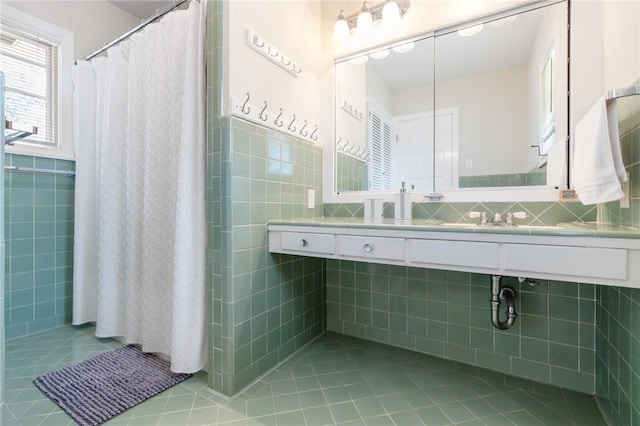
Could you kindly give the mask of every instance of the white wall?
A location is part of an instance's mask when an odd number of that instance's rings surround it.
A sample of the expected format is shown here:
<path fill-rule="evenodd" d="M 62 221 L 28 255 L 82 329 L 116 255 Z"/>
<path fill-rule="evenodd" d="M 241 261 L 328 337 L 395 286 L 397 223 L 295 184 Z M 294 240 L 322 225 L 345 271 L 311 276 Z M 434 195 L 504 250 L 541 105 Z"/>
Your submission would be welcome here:
<path fill-rule="evenodd" d="M 141 22 L 139 19 L 105 1 L 100 0 L 86 1 L 3 1 L 3 3 L 11 7 L 75 33 L 75 57 L 79 59 L 91 53 Z"/>
<path fill-rule="evenodd" d="M 527 70 L 526 66 L 519 66 L 493 72 L 442 81 L 437 83 L 436 110 L 456 107 L 458 111 L 459 127 L 459 176 L 476 176 L 527 172 L 526 157 L 528 149 L 526 133 L 527 121 L 527 97 L 526 88 Z M 466 160 L 472 160 L 472 168 L 466 169 Z M 474 92 L 472 97 L 467 95 Z"/>
<path fill-rule="evenodd" d="M 312 130 L 319 122 L 319 107 L 318 96 L 320 92 L 318 67 L 320 62 L 321 43 L 320 18 L 320 3 L 316 1 L 232 1 L 228 3 L 229 17 L 229 97 L 244 100 L 248 91 L 250 95 L 250 104 L 262 107 L 268 102 L 267 113 L 283 109 L 283 118 L 290 121 L 292 114 L 296 115 L 296 126 L 299 130 L 306 119 L 310 125 L 306 128 Z M 302 66 L 302 71 L 296 78 L 254 50 L 246 44 L 246 32 L 248 28 Z M 333 128 L 318 127 L 319 143 L 328 138 L 333 139 Z M 324 106 L 327 110 L 333 112 L 333 104 Z M 333 94 L 333 85 L 329 89 Z M 271 118 L 275 114 L 268 114 Z"/>
<path fill-rule="evenodd" d="M 367 90 L 366 86 L 367 80 L 366 76 L 367 72 L 366 64 L 353 64 L 346 62 L 340 65 L 340 72 L 336 74 L 336 93 L 340 93 L 341 97 L 336 99 L 336 108 L 335 112 L 336 122 L 336 127 L 335 131 L 336 143 L 340 142 L 343 147 L 347 144 L 358 146 L 363 150 L 367 148 L 366 133 L 366 126 L 367 122 L 366 115 L 366 106 L 365 102 Z M 360 121 L 341 108 L 345 101 L 359 112 L 363 114 L 363 119 Z M 333 139 L 333 135 L 324 135 Z"/>

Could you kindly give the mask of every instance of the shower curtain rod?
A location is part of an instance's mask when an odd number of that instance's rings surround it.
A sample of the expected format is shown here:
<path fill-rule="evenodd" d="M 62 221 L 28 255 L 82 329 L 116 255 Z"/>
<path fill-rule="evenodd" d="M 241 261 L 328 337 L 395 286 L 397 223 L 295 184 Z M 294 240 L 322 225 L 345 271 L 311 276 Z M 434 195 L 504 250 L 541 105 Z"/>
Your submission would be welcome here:
<path fill-rule="evenodd" d="M 118 37 L 92 53 L 86 56 L 83 60 L 89 60 L 99 55 L 111 47 L 130 37 L 131 36 L 148 25 L 158 20 L 165 15 L 190 0 L 173 0 L 172 4 L 164 8 L 157 11 L 155 15 Z"/>

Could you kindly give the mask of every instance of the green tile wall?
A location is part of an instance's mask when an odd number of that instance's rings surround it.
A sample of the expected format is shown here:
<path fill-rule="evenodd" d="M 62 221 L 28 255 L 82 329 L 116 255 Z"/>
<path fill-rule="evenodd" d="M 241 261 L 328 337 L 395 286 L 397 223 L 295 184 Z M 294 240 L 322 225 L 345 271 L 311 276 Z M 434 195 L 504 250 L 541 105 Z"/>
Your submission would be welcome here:
<path fill-rule="evenodd" d="M 209 358 L 209 386 L 226 395 L 233 395 L 322 332 L 324 317 L 324 260 L 274 255 L 268 252 L 266 224 L 271 220 L 322 215 L 322 149 L 302 140 L 271 131 L 238 119 L 225 116 L 225 104 L 228 100 L 228 67 L 223 59 L 227 48 L 228 2 L 209 0 L 207 12 L 207 150 L 208 285 L 210 353 Z M 316 206 L 307 210 L 307 189 L 315 189 Z"/>
<path fill-rule="evenodd" d="M 5 289 L 4 331 L 7 339 L 26 335 L 71 322 L 72 294 L 72 273 L 74 178 L 61 175 L 52 175 L 5 171 L 4 213 L 6 254 L 4 267 Z M 74 170 L 75 162 L 6 154 L 5 164 L 49 169 Z"/>
<path fill-rule="evenodd" d="M 521 186 L 546 185 L 546 168 L 542 168 L 540 169 L 536 169 L 528 173 L 516 174 L 490 175 L 459 177 L 459 188 L 480 187 L 513 186 Z"/>
<path fill-rule="evenodd" d="M 210 143 L 209 163 L 210 175 L 210 256 L 212 260 L 212 326 L 213 352 L 211 361 L 213 366 L 212 388 L 231 396 L 283 360 L 323 331 L 324 313 L 324 261 L 320 259 L 270 254 L 268 248 L 266 223 L 272 220 L 320 216 L 322 212 L 322 149 L 302 140 L 234 118 L 225 117 L 219 120 Z M 317 203 L 313 209 L 307 209 L 307 189 L 315 189 Z"/>
<path fill-rule="evenodd" d="M 337 153 L 336 175 L 337 179 L 337 188 L 341 191 L 357 191 L 368 190 L 368 171 L 367 162 L 359 160 L 343 153 Z"/>
<path fill-rule="evenodd" d="M 4 382 L 5 370 L 5 320 L 4 316 L 5 308 L 5 290 L 4 261 L 0 265 L 0 313 L 2 313 L 0 316 L 0 372 L 3 376 L 0 380 L 0 424 L 5 424 L 5 386 Z M 4 226 L 0 230 L 0 259 L 4 259 L 5 253 Z M 3 127 L 3 133 L 0 137 L 1 144 L 0 149 L 0 164 L 4 164 L 5 153 L 4 152 L 4 126 L 0 126 Z M 4 184 L 4 174 L 0 174 L 0 199 L 4 200 L 5 185 Z M 4 96 L 0 96 L 0 112 L 4 112 Z M 4 208 L 0 210 L 0 223 L 4 223 Z M 1 85 L 0 91 L 4 92 L 4 77 L 0 75 Z"/>
<path fill-rule="evenodd" d="M 640 290 L 602 286 L 598 289 L 597 320 L 597 359 L 596 363 L 597 381 L 597 398 L 603 413 L 611 424 L 636 426 L 640 426 Z M 620 128 L 623 159 L 630 176 L 630 185 L 631 199 L 630 208 L 622 209 L 618 201 L 602 205 L 602 222 L 640 228 L 640 96 L 620 99 L 619 106 Z"/>
<path fill-rule="evenodd" d="M 506 331 L 495 330 L 490 320 L 490 279 L 488 275 L 332 260 L 327 262 L 327 329 L 333 331 L 377 341 L 442 357 L 545 383 L 553 384 L 593 394 L 595 367 L 595 287 L 591 285 L 540 280 L 535 286 L 518 283 L 517 279 L 505 277 L 502 284 L 514 287 L 518 293 L 517 310 L 519 315 L 513 328 Z"/>

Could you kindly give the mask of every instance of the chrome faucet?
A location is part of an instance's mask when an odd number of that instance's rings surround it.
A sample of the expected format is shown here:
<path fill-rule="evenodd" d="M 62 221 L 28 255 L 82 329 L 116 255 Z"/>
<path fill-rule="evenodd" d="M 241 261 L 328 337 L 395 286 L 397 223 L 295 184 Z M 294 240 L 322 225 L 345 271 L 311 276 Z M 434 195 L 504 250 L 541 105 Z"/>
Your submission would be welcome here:
<path fill-rule="evenodd" d="M 481 218 L 479 226 L 494 226 L 513 227 L 517 226 L 514 220 L 515 218 L 522 219 L 528 217 L 528 214 L 525 212 L 516 212 L 514 213 L 510 212 L 506 213 L 506 217 L 503 221 L 501 213 L 495 213 L 490 221 L 486 213 L 482 212 L 473 211 L 468 213 L 468 217 L 473 218 Z"/>
<path fill-rule="evenodd" d="M 509 212 L 508 214 L 507 212 L 507 217 L 505 222 L 507 227 L 508 226 L 517 226 L 514 221 L 515 218 L 522 219 L 527 218 L 528 214 L 525 212 L 519 212 L 513 213 Z"/>
<path fill-rule="evenodd" d="M 488 219 L 486 214 L 487 213 L 483 212 L 472 211 L 467 214 L 469 218 L 480 218 L 481 220 L 479 224 L 480 225 L 487 225 L 488 223 Z"/>

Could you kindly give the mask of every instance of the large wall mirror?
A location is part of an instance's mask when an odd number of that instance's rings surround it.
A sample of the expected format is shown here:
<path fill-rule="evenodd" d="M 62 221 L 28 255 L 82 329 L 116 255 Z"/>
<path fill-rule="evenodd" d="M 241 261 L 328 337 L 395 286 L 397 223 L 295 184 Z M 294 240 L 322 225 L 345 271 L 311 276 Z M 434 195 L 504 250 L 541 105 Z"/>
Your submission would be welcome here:
<path fill-rule="evenodd" d="M 338 193 L 363 191 L 396 192 L 404 182 L 409 191 L 420 193 L 468 191 L 472 188 L 514 190 L 534 187 L 552 189 L 566 186 L 566 170 L 557 170 L 566 167 L 568 124 L 568 7 L 565 1 L 525 10 L 521 9 L 434 32 L 424 37 L 336 62 L 335 189 Z"/>

